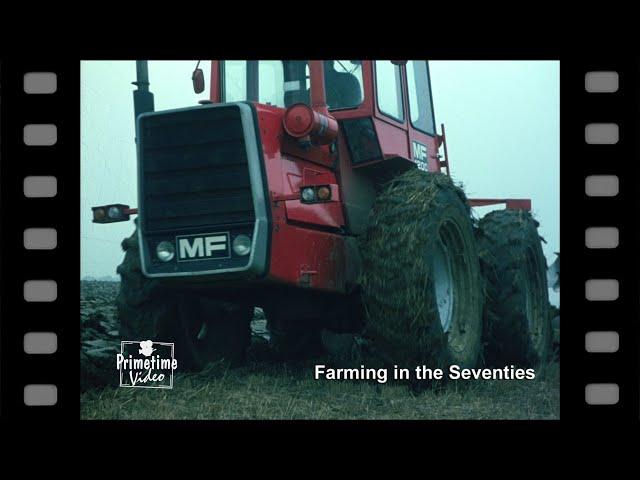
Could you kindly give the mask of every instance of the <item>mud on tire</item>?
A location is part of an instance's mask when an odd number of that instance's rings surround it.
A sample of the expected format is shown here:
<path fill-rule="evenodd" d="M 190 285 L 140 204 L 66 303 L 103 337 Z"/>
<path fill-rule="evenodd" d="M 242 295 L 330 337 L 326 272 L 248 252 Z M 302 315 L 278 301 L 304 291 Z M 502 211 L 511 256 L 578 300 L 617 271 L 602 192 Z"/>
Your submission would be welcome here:
<path fill-rule="evenodd" d="M 371 211 L 367 231 L 360 240 L 363 257 L 363 291 L 368 320 L 365 334 L 389 361 L 408 368 L 422 364 L 444 368 L 454 363 L 467 367 L 474 366 L 478 359 L 481 346 L 483 290 L 479 263 L 468 203 L 463 192 L 446 175 L 429 173 L 414 169 L 391 181 L 377 199 Z M 447 271 L 449 280 L 443 287 L 442 278 Z"/>
<path fill-rule="evenodd" d="M 122 245 L 125 255 L 123 262 L 116 268 L 121 277 L 120 289 L 116 299 L 121 339 L 138 341 L 148 339 L 175 343 L 175 354 L 181 369 L 199 370 L 209 362 L 223 358 L 233 363 L 240 363 L 243 359 L 250 340 L 250 323 L 253 309 L 207 299 L 186 290 L 162 285 L 157 280 L 146 278 L 141 270 L 137 230 L 131 236 L 123 240 Z"/>
<path fill-rule="evenodd" d="M 489 364 L 501 365 L 510 362 L 528 366 L 547 360 L 551 351 L 551 327 L 548 311 L 548 295 L 546 275 L 546 261 L 542 251 L 540 238 L 537 231 L 538 224 L 527 210 L 500 210 L 491 212 L 479 221 L 479 250 L 483 272 L 487 286 L 487 301 L 485 311 L 485 333 L 486 357 Z"/>

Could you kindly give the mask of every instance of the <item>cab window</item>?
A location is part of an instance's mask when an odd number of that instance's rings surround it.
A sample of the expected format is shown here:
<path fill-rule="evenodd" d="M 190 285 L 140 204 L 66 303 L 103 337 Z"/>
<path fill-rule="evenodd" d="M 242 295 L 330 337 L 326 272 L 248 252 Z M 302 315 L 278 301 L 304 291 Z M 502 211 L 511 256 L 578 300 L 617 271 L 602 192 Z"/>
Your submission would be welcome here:
<path fill-rule="evenodd" d="M 324 63 L 324 73 L 326 100 L 329 110 L 355 108 L 361 104 L 363 100 L 363 91 L 362 62 L 357 60 L 326 60 Z"/>
<path fill-rule="evenodd" d="M 295 103 L 310 103 L 308 66 L 306 61 L 257 61 L 227 61 L 221 62 L 222 70 L 222 98 L 223 102 L 248 101 L 254 101 L 265 104 L 281 107 L 287 107 Z"/>
<path fill-rule="evenodd" d="M 409 108 L 411 124 L 416 129 L 431 135 L 435 135 L 435 124 L 433 111 L 429 77 L 428 65 L 426 61 L 409 61 L 406 66 L 408 92 Z"/>
<path fill-rule="evenodd" d="M 222 63 L 222 98 L 224 102 L 245 101 L 253 101 L 285 108 L 296 103 L 310 104 L 310 79 L 308 61 L 225 61 Z M 357 60 L 326 60 L 324 64 L 325 89 L 328 108 L 332 110 L 354 108 L 363 102 L 363 90 L 362 63 Z"/>
<path fill-rule="evenodd" d="M 284 73 L 283 62 L 279 61 L 258 61 L 259 88 L 258 93 L 258 102 L 264 104 L 272 105 L 281 107 L 285 105 Z"/>
<path fill-rule="evenodd" d="M 375 61 L 376 92 L 379 110 L 386 115 L 401 122 L 404 122 L 404 113 L 402 96 L 400 65 L 395 65 L 390 61 Z"/>
<path fill-rule="evenodd" d="M 246 61 L 223 61 L 224 68 L 222 77 L 223 77 L 223 93 L 222 97 L 225 102 L 234 102 L 247 100 L 247 74 Z"/>

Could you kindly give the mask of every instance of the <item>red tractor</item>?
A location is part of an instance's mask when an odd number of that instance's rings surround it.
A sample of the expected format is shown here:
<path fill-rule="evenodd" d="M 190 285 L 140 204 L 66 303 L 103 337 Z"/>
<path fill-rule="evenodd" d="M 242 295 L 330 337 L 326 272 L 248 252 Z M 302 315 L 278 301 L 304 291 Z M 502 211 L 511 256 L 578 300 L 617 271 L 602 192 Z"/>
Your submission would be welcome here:
<path fill-rule="evenodd" d="M 286 357 L 303 356 L 321 347 L 321 331 L 362 334 L 390 363 L 475 366 L 478 362 L 533 364 L 547 359 L 550 348 L 546 263 L 528 200 L 500 199 L 471 200 L 450 180 L 445 135 L 436 133 L 427 61 L 211 61 L 210 100 L 187 108 L 154 112 L 146 62 L 138 62 L 134 95 L 138 173 L 138 209 L 119 204 L 93 207 L 94 223 L 124 221 L 137 212 L 137 229 L 121 243 L 126 254 L 118 270 L 122 280 L 117 302 L 122 339 L 173 341 L 180 364 L 198 369 L 215 357 L 241 361 L 248 345 L 254 306 L 264 308 L 274 349 Z M 478 221 L 472 217 L 471 206 L 506 203 L 506 209 L 490 213 Z M 197 66 L 192 78 L 196 92 L 204 91 L 204 74 Z"/>

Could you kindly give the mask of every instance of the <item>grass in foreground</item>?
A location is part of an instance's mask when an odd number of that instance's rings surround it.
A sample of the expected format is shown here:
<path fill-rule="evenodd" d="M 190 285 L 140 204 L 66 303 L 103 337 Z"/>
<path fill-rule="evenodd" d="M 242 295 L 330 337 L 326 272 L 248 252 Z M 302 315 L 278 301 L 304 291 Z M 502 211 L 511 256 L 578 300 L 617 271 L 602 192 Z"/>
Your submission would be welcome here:
<path fill-rule="evenodd" d="M 221 366 L 214 366 L 199 374 L 180 374 L 176 376 L 173 390 L 132 389 L 112 387 L 87 391 L 81 397 L 81 418 L 110 420 L 159 419 L 201 420 L 218 419 L 245 419 L 270 420 L 312 419 L 316 420 L 347 419 L 363 420 L 370 419 L 480 419 L 559 419 L 559 364 L 552 363 L 537 371 L 536 379 L 531 381 L 477 381 L 451 382 L 443 388 L 432 388 L 416 394 L 403 384 L 382 384 L 358 382 L 314 380 L 312 366 L 291 367 L 286 365 L 260 362 L 239 369 L 227 369 Z"/>

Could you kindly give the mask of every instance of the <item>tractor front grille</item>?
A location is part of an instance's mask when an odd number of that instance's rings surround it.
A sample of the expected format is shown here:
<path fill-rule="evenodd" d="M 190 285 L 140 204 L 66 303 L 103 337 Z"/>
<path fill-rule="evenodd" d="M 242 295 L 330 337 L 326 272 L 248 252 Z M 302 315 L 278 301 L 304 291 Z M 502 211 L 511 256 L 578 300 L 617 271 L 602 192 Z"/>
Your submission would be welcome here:
<path fill-rule="evenodd" d="M 211 105 L 143 114 L 138 117 L 137 131 L 139 190 L 139 231 L 143 273 L 151 277 L 190 276 L 200 277 L 214 275 L 221 279 L 235 276 L 263 274 L 266 268 L 269 231 L 269 218 L 267 210 L 264 167 L 257 131 L 255 108 L 246 102 L 221 105 Z M 249 236 L 251 243 L 250 254 L 240 255 L 231 247 L 238 236 Z M 176 257 L 164 262 L 157 253 L 158 246 L 167 242 L 174 245 Z"/>
<path fill-rule="evenodd" d="M 203 227 L 225 227 L 241 224 L 253 224 L 255 217 L 244 136 L 239 110 L 236 105 L 217 108 L 194 108 L 145 117 L 141 122 L 139 135 L 141 191 L 144 231 L 150 233 L 173 231 L 201 231 Z"/>

